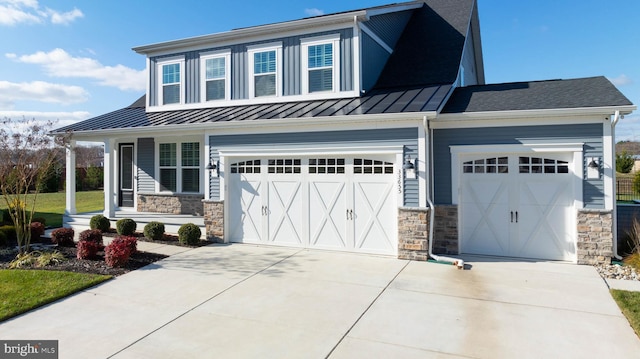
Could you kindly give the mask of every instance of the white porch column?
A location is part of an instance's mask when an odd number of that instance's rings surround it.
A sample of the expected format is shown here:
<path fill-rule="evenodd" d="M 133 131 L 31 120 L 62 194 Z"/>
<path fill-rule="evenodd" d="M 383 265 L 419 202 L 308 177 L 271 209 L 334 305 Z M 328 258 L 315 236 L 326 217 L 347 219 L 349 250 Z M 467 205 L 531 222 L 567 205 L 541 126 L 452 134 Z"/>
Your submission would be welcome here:
<path fill-rule="evenodd" d="M 105 217 L 112 218 L 115 216 L 115 201 L 116 195 L 114 186 L 115 180 L 114 176 L 115 172 L 115 140 L 110 138 L 111 139 L 105 139 L 104 144 L 104 209 L 103 214 Z"/>
<path fill-rule="evenodd" d="M 65 215 L 72 215 L 77 213 L 76 204 L 76 155 L 75 153 L 76 141 L 71 139 L 66 150 L 66 186 L 65 197 L 66 201 L 65 206 Z"/>

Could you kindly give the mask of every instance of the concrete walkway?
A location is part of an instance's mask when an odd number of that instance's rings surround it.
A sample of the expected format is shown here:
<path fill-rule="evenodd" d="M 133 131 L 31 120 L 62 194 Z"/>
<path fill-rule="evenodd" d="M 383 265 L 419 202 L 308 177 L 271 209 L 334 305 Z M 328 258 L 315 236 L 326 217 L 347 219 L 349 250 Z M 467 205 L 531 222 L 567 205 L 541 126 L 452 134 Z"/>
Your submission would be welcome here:
<path fill-rule="evenodd" d="M 402 261 L 393 258 L 299 249 L 245 245 L 232 245 L 184 249 L 168 258 L 37 310 L 0 324 L 0 339 L 58 339 L 61 358 L 458 358 L 566 358 L 629 357 L 640 352 L 640 342 L 612 299 L 604 282 L 592 267 L 540 262 L 498 261 L 494 258 L 466 257 L 471 269 L 463 271 L 440 264 Z"/>

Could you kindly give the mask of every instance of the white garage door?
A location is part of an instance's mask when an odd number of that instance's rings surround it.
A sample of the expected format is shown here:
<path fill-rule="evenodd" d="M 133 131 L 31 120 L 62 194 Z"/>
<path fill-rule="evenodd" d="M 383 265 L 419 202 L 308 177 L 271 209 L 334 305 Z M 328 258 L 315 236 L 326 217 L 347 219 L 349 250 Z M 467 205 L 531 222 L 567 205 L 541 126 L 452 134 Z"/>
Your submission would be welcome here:
<path fill-rule="evenodd" d="M 461 232 L 461 252 L 466 253 L 570 261 L 575 260 L 575 226 L 573 174 L 569 166 L 572 154 L 548 153 L 543 155 L 518 154 L 502 155 L 477 155 L 464 157 L 461 161 L 461 190 L 460 194 Z"/>
<path fill-rule="evenodd" d="M 388 156 L 275 158 L 243 159 L 233 162 L 229 168 L 229 239 L 233 242 L 257 243 L 342 250 L 369 253 L 397 254 L 396 220 L 397 216 L 397 206 L 394 188 L 394 172 L 393 155 Z"/>

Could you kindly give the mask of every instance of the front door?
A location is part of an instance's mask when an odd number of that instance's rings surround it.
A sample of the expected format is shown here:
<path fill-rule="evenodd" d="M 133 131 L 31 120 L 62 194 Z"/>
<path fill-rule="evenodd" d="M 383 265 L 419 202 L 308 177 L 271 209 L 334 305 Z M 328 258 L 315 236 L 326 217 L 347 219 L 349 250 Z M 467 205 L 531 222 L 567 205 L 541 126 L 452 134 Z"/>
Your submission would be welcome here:
<path fill-rule="evenodd" d="M 121 144 L 119 148 L 119 187 L 118 205 L 121 207 L 134 207 L 134 169 L 133 156 L 134 152 L 133 148 L 133 144 Z"/>

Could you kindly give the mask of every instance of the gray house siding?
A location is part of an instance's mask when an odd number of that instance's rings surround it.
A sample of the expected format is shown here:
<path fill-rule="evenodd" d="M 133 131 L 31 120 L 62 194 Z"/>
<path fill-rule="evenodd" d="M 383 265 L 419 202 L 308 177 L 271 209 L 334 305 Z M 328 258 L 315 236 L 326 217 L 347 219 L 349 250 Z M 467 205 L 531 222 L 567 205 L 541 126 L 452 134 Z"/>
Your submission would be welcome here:
<path fill-rule="evenodd" d="M 381 15 L 373 16 L 367 21 L 363 23 L 390 47 L 394 48 L 413 12 L 413 10 L 406 10 L 408 11 L 397 12 Z"/>
<path fill-rule="evenodd" d="M 154 138 L 139 138 L 137 146 L 137 175 L 138 179 L 137 186 L 137 192 L 150 193 L 155 192 L 155 183 L 154 179 L 155 169 L 155 143 Z"/>
<path fill-rule="evenodd" d="M 451 157 L 450 146 L 459 145 L 517 144 L 528 142 L 543 143 L 553 141 L 565 141 L 569 143 L 584 143 L 584 157 L 596 156 L 602 159 L 603 153 L 602 134 L 602 124 L 586 124 L 584 125 L 560 125 L 477 128 L 451 129 L 435 129 L 433 136 L 434 186 L 434 199 L 437 204 L 451 204 L 452 191 L 451 184 Z M 586 180 L 586 163 L 584 163 L 583 201 L 585 208 L 604 208 L 604 184 L 602 178 L 594 180 Z"/>
<path fill-rule="evenodd" d="M 383 145 L 393 145 L 404 146 L 404 152 L 413 158 L 417 158 L 418 148 L 418 128 L 399 128 L 397 129 L 363 130 L 345 131 L 330 131 L 295 133 L 259 134 L 243 135 L 210 136 L 210 155 L 213 161 L 219 160 L 218 149 L 222 147 L 248 145 L 255 147 L 262 147 L 269 148 L 275 145 L 286 145 L 307 147 L 311 144 L 318 145 L 324 144 L 339 145 L 364 145 L 368 146 Z M 418 179 L 405 179 L 404 206 L 416 207 L 419 203 L 418 192 Z M 210 179 L 210 196 L 215 199 L 220 198 L 220 179 L 213 175 Z"/>
<path fill-rule="evenodd" d="M 364 61 L 362 61 L 362 78 L 363 90 L 368 91 L 375 85 L 387 61 L 391 54 L 376 42 L 368 35 L 366 33 L 362 33 L 362 52 Z"/>
<path fill-rule="evenodd" d="M 340 34 L 341 39 L 340 44 L 340 91 L 349 91 L 353 89 L 353 51 L 352 40 L 353 32 L 352 27 L 333 31 L 328 31 L 282 38 L 278 38 L 255 42 L 245 43 L 222 47 L 209 48 L 196 51 L 182 52 L 150 58 L 150 89 L 149 93 L 150 105 L 159 105 L 157 98 L 157 61 L 163 58 L 179 56 L 184 56 L 185 60 L 184 78 L 185 76 L 185 103 L 200 103 L 200 53 L 221 50 L 229 50 L 231 54 L 231 99 L 249 99 L 248 85 L 250 80 L 248 76 L 249 66 L 247 51 L 248 46 L 278 42 L 282 42 L 282 60 L 280 69 L 282 73 L 282 96 L 301 95 L 301 51 L 300 40 L 306 38 L 334 34 Z"/>

